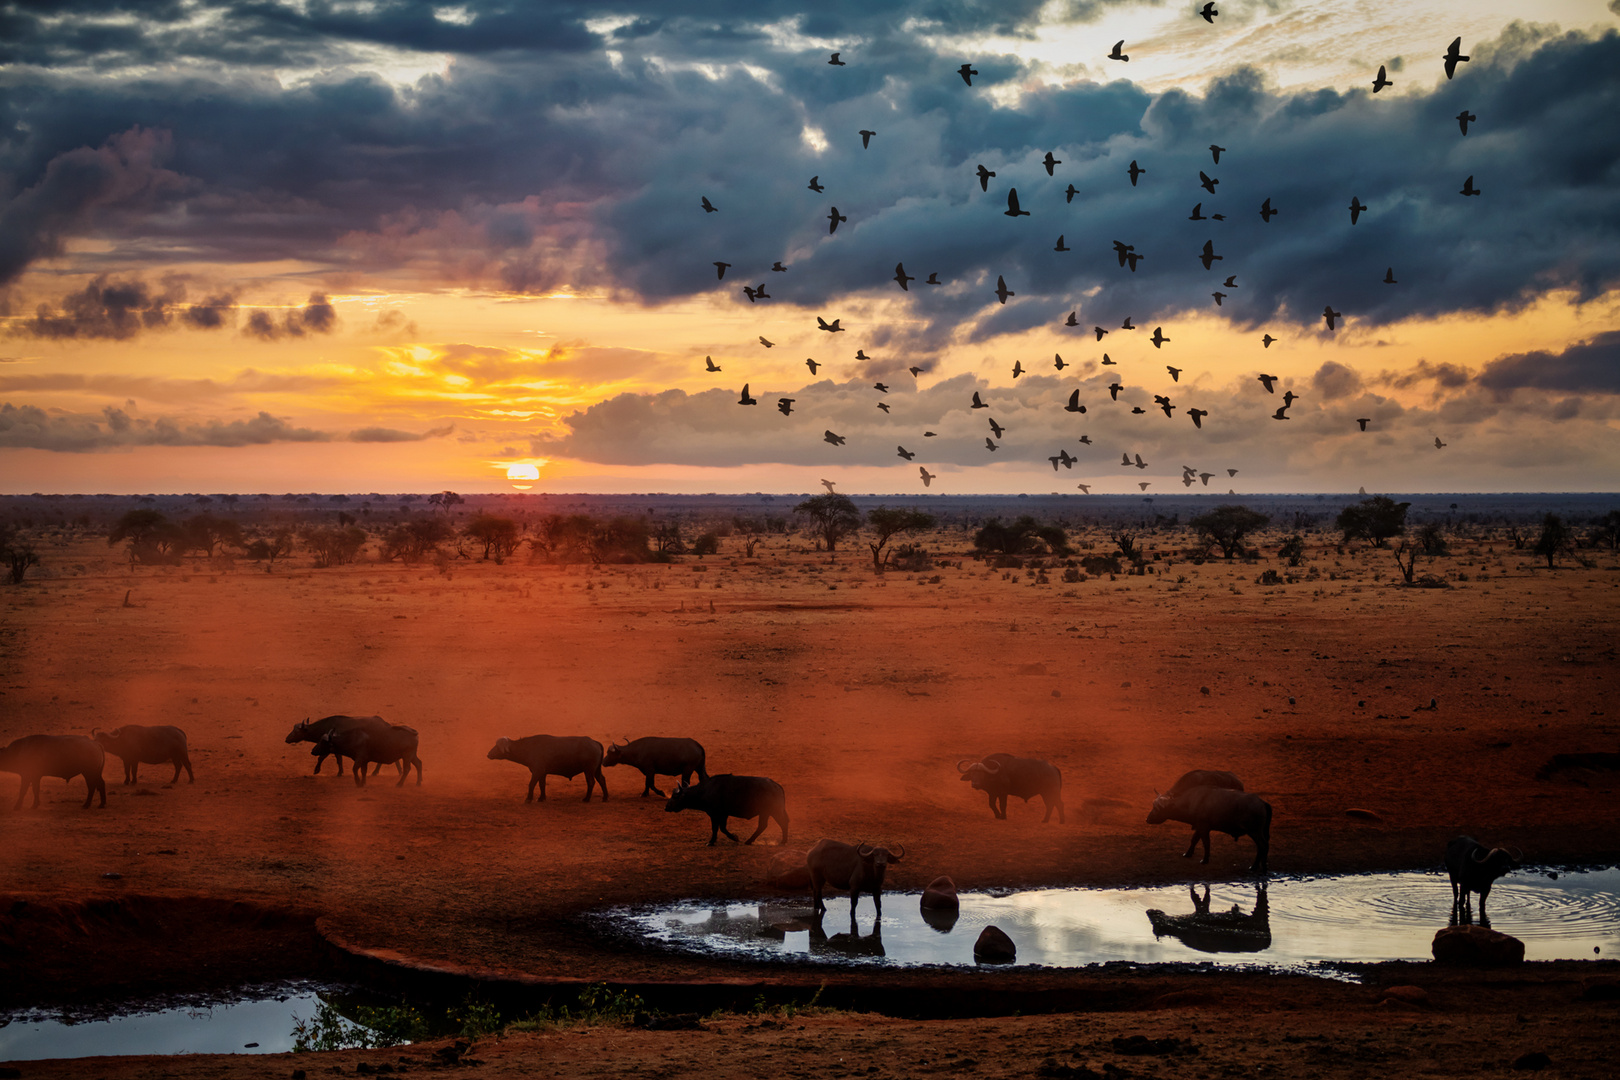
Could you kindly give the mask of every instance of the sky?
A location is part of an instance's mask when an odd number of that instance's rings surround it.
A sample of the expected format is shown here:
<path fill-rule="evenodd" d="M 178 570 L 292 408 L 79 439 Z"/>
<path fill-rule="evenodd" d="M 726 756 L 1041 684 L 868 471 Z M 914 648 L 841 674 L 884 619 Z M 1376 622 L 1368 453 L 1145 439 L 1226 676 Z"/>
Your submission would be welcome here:
<path fill-rule="evenodd" d="M 914 3 L 577 2 L 376 0 L 0 0 L 0 492 L 434 491 L 651 492 L 851 491 L 940 494 L 1046 492 L 1616 491 L 1620 478 L 1620 0 L 1217 1 L 1211 20 L 1190 0 L 931 0 Z M 1448 79 L 1443 55 L 1458 36 L 1463 60 Z"/>

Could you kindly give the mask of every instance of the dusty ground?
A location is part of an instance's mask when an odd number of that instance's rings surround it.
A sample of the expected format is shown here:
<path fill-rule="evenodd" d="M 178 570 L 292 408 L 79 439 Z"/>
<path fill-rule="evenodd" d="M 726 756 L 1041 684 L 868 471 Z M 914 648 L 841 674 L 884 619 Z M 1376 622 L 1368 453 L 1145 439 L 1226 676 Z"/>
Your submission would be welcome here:
<path fill-rule="evenodd" d="M 609 769 L 610 801 L 580 804 L 583 783 L 552 780 L 550 802 L 524 805 L 525 770 L 484 757 L 497 736 L 690 734 L 707 746 L 710 770 L 771 775 L 787 788 L 795 849 L 825 836 L 903 843 L 911 854 L 891 871 L 891 888 L 916 888 L 945 872 L 963 887 L 1175 881 L 1239 875 L 1253 848 L 1219 837 L 1208 869 L 1182 861 L 1183 827 L 1143 824 L 1151 793 L 1191 767 L 1231 768 L 1275 806 L 1271 867 L 1279 873 L 1429 868 L 1458 831 L 1521 847 L 1532 862 L 1620 862 L 1614 774 L 1533 777 L 1554 752 L 1616 750 L 1620 575 L 1613 559 L 1549 573 L 1503 542 L 1464 543 L 1427 569 L 1451 577 L 1454 589 L 1394 589 L 1389 553 L 1312 548 L 1318 579 L 1269 588 L 1254 581 L 1269 564 L 1155 563 L 1153 576 L 1050 583 L 968 561 L 927 574 L 875 577 L 853 550 L 834 567 L 796 542 L 767 541 L 756 558 L 595 570 L 532 565 L 298 567 L 127 571 L 100 539 L 45 555 L 78 571 L 0 593 L 0 736 L 174 722 L 189 731 L 199 782 L 166 787 L 167 768 L 144 765 L 139 787 L 122 787 L 110 760 L 108 809 L 81 811 L 82 786 L 47 780 L 40 810 L 10 811 L 14 780 L 0 777 L 0 892 L 35 904 L 156 897 L 225 899 L 320 915 L 348 941 L 417 958 L 533 975 L 633 982 L 775 977 L 773 972 L 603 947 L 573 916 L 603 905 L 668 898 L 769 896 L 761 880 L 777 831 L 752 848 L 706 847 L 707 821 L 639 798 L 640 774 Z M 740 1076 L 786 1055 L 804 1066 L 795 1038 L 867 1056 L 906 1032 L 990 1064 L 973 1040 L 1032 1039 L 1020 1069 L 1116 1060 L 1089 1048 L 1101 1034 L 1148 1030 L 1132 1018 L 1083 1016 L 921 1025 L 817 1017 L 798 1033 L 530 1035 L 479 1055 L 492 1075 L 530 1056 L 570 1076 L 610 1067 L 603 1044 L 639 1046 L 644 1070 L 718 1061 Z M 1518 1005 L 1477 1001 L 1482 1016 L 1342 1018 L 1341 989 L 1297 994 L 1245 989 L 1287 1015 L 1290 1031 L 1355 1053 L 1280 1046 L 1275 1028 L 1238 1007 L 1197 1037 L 1211 1076 L 1232 1067 L 1340 1075 L 1422 1070 L 1489 1032 L 1494 1058 L 1516 1057 Z M 375 713 L 421 731 L 424 787 L 311 776 L 307 748 L 282 742 L 293 722 L 336 712 Z M 1041 824 L 1038 802 L 997 821 L 956 776 L 955 760 L 1001 750 L 1047 757 L 1063 767 L 1069 823 Z M 5 1004 L 81 996 L 98 978 L 9 941 L 0 952 Z M 1579 1048 L 1588 1031 L 1614 1045 L 1613 1005 L 1576 1004 L 1567 971 L 1535 1001 L 1548 1040 Z M 1134 1075 L 1179 1060 L 1119 1060 Z M 1375 810 L 1382 825 L 1347 819 L 1350 807 Z"/>

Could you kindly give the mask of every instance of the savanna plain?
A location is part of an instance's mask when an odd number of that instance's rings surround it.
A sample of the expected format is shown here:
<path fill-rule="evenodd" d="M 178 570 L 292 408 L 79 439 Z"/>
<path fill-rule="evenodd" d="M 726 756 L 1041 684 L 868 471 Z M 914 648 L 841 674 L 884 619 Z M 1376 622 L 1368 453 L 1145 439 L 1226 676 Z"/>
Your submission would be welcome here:
<path fill-rule="evenodd" d="M 318 568 L 299 550 L 269 565 L 239 552 L 142 567 L 106 536 L 132 502 L 14 501 L 41 560 L 21 584 L 0 588 L 0 738 L 172 723 L 188 732 L 197 782 L 168 785 L 170 767 L 146 765 L 133 786 L 107 761 L 108 807 L 84 811 L 82 781 L 45 780 L 41 808 L 12 810 L 13 777 L 0 777 L 0 1007 L 115 1001 L 345 969 L 385 983 L 418 979 L 536 1002 L 603 982 L 673 1011 L 715 1009 L 696 1030 L 660 1031 L 618 1022 L 543 1025 L 486 1037 L 460 1055 L 437 1039 L 395 1049 L 264 1057 L 138 1057 L 25 1063 L 25 1076 L 181 1077 L 442 1069 L 473 1076 L 1387 1076 L 1512 1074 L 1546 1054 L 1548 1075 L 1612 1076 L 1620 1033 L 1614 961 L 1558 961 L 1481 972 L 1420 963 L 1370 965 L 1348 980 L 1196 968 L 876 969 L 730 961 L 665 950 L 603 932 L 589 915 L 612 905 L 792 897 L 765 881 L 780 846 L 774 824 L 754 846 L 709 845 L 701 814 L 668 814 L 632 769 L 608 769 L 609 800 L 582 802 L 583 780 L 549 779 L 547 801 L 525 804 L 526 769 L 486 757 L 497 737 L 690 735 L 706 746 L 709 771 L 771 776 L 786 788 L 792 852 L 825 837 L 905 847 L 886 890 L 913 893 L 942 873 L 964 890 L 1242 880 L 1253 845 L 1217 835 L 1209 866 L 1183 859 L 1185 827 L 1144 823 L 1153 795 L 1190 768 L 1230 769 L 1273 805 L 1271 872 L 1282 876 L 1437 868 L 1445 842 L 1461 832 L 1517 849 L 1537 868 L 1620 863 L 1619 775 L 1603 769 L 1542 770 L 1554 755 L 1616 751 L 1620 561 L 1611 545 L 1577 546 L 1548 561 L 1532 551 L 1538 507 L 1509 514 L 1415 505 L 1444 531 L 1444 550 L 1416 564 L 1437 588 L 1407 586 L 1390 549 L 1341 539 L 1330 503 L 1269 499 L 1271 520 L 1232 561 L 1202 551 L 1172 499 L 1093 512 L 1073 499 L 928 503 L 937 527 L 908 537 L 917 569 L 877 572 L 864 534 L 825 552 L 780 500 L 658 500 L 627 510 L 577 497 L 472 497 L 443 516 L 461 526 L 481 510 L 511 514 L 532 530 L 545 514 L 653 513 L 718 537 L 718 551 L 660 562 L 556 561 L 520 547 L 500 563 L 452 539 L 441 557 L 379 562 L 374 542 L 349 563 Z M 426 782 L 397 786 L 390 767 L 361 789 L 283 739 L 296 721 L 335 713 L 374 714 L 418 729 Z M 1038 799 L 995 819 L 955 766 L 998 750 L 1048 759 L 1062 768 L 1068 821 L 1043 823 Z M 992 515 L 1065 519 L 1075 556 L 981 557 L 971 538 Z M 334 510 L 242 506 L 246 531 L 324 523 Z M 1112 553 L 1122 529 L 1141 547 L 1141 573 L 1087 573 L 1077 560 Z M 1276 554 L 1293 534 L 1304 540 L 1297 567 Z M 1177 1041 L 1147 1055 L 1130 1036 Z M 774 512 L 784 529 L 737 527 Z"/>

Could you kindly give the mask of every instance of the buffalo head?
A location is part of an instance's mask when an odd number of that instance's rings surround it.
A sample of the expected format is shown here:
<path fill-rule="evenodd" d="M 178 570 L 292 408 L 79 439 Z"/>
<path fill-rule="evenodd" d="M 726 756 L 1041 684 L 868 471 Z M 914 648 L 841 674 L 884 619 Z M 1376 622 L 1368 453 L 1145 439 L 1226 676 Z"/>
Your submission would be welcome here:
<path fill-rule="evenodd" d="M 970 762 L 970 759 L 962 759 L 957 765 L 961 780 L 965 782 L 971 782 L 975 789 L 983 790 L 983 781 L 988 777 L 1000 772 L 1000 763 L 993 761 Z"/>
<path fill-rule="evenodd" d="M 294 725 L 291 731 L 284 741 L 290 745 L 304 740 L 306 730 L 310 723 L 310 719 L 306 718 L 305 720 Z"/>
<path fill-rule="evenodd" d="M 1166 821 L 1171 810 L 1174 799 L 1172 795 L 1162 794 L 1155 790 L 1155 797 L 1145 823 L 1152 824 L 1158 824 Z"/>
<path fill-rule="evenodd" d="M 629 740 L 625 739 L 622 744 L 609 741 L 606 747 L 602 765 L 606 767 L 617 765 L 621 762 L 621 752 L 629 746 Z"/>
<path fill-rule="evenodd" d="M 510 758 L 513 744 L 511 738 L 500 737 L 486 756 L 490 760 L 506 760 Z"/>
<path fill-rule="evenodd" d="M 1522 861 L 1522 852 L 1501 848 L 1485 849 L 1482 844 L 1471 853 L 1470 860 L 1476 869 L 1487 872 L 1494 879 L 1520 868 Z"/>

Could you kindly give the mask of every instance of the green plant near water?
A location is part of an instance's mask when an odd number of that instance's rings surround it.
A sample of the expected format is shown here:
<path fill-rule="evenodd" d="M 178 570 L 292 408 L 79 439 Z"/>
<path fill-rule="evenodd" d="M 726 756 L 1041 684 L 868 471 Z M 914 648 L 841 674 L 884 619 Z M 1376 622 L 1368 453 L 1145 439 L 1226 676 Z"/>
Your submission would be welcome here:
<path fill-rule="evenodd" d="M 642 997 L 623 991 L 615 991 L 605 983 L 597 983 L 581 990 L 573 1006 L 547 1004 L 530 1016 L 507 1025 L 505 1031 L 534 1031 L 557 1027 L 611 1025 L 632 1023 L 637 1015 L 648 1011 Z"/>
<path fill-rule="evenodd" d="M 314 1015 L 306 1020 L 294 1015 L 293 1052 L 318 1052 L 347 1049 L 372 1049 L 425 1039 L 431 1034 L 426 1017 L 409 1005 L 373 1007 L 363 1005 L 355 1010 L 355 1020 L 348 1019 L 330 1002 L 321 999 Z"/>
<path fill-rule="evenodd" d="M 500 1035 L 504 1029 L 502 1016 L 492 1004 L 478 1001 L 470 993 L 458 1009 L 448 1012 L 447 1017 L 452 1026 L 457 1027 L 459 1035 L 463 1038 L 473 1040 L 491 1035 Z"/>

